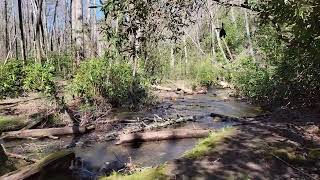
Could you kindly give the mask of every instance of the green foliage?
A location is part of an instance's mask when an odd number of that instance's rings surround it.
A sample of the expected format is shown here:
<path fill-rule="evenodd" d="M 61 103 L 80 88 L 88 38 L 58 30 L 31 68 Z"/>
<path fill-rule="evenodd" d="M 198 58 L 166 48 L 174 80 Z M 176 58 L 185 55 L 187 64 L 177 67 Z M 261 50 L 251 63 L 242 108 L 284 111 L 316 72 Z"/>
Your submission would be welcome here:
<path fill-rule="evenodd" d="M 55 87 L 53 79 L 54 77 L 53 75 L 54 69 L 53 65 L 36 63 L 34 64 L 30 64 L 24 67 L 25 77 L 23 80 L 23 88 L 28 91 L 35 91 L 44 93 L 48 95 L 52 95 L 55 91 Z"/>
<path fill-rule="evenodd" d="M 0 66 L 0 99 L 6 97 L 14 97 L 18 95 L 22 92 L 22 80 L 24 76 L 22 69 L 22 63 L 19 61 L 9 61 L 8 63 L 4 65 L 2 63 Z"/>
<path fill-rule="evenodd" d="M 165 180 L 170 178 L 166 175 L 166 170 L 165 166 L 159 166 L 161 167 L 151 168 L 145 169 L 141 171 L 135 172 L 133 174 L 127 175 L 123 175 L 115 172 L 110 176 L 101 178 L 101 180 Z"/>
<path fill-rule="evenodd" d="M 204 60 L 200 62 L 199 62 L 190 69 L 191 72 L 190 73 L 195 77 L 195 81 L 201 86 L 204 86 L 209 87 L 216 84 L 220 73 L 221 72 L 219 68 L 216 67 L 218 66 L 213 65 L 211 61 L 209 60 Z"/>
<path fill-rule="evenodd" d="M 241 57 L 233 66 L 233 70 L 231 74 L 232 78 L 232 81 L 236 88 L 244 95 L 252 99 L 253 100 L 267 100 L 269 91 L 271 83 L 270 85 L 269 73 L 266 69 L 262 68 L 250 58 L 248 57 Z"/>
<path fill-rule="evenodd" d="M 71 56 L 73 55 L 65 54 L 52 54 L 48 57 L 47 64 L 51 64 L 54 68 L 54 75 L 56 76 L 60 76 L 68 79 L 73 73 L 74 69 L 73 65 L 74 61 L 74 58 Z"/>
<path fill-rule="evenodd" d="M 185 158 L 193 159 L 196 158 L 206 155 L 211 152 L 213 151 L 217 144 L 218 143 L 222 141 L 224 139 L 233 135 L 235 130 L 236 129 L 230 128 L 226 128 L 228 129 L 224 129 L 218 132 L 214 132 L 209 135 L 210 136 L 206 138 L 199 141 L 197 145 L 191 150 L 187 151 L 184 155 Z"/>
<path fill-rule="evenodd" d="M 74 79 L 72 79 L 71 89 L 73 93 L 78 96 L 82 96 L 87 99 L 93 99 L 93 98 L 101 96 L 101 94 L 104 90 L 104 83 L 106 82 L 107 78 L 107 72 L 108 66 L 106 62 L 102 60 L 97 59 L 93 59 L 91 60 L 85 61 L 81 63 L 75 75 Z"/>
<path fill-rule="evenodd" d="M 259 28 L 266 32 L 264 33 L 265 39 L 261 38 L 258 39 L 268 43 L 260 43 L 262 48 L 262 52 L 267 55 L 270 60 L 269 64 L 277 66 L 274 69 L 274 74 L 271 78 L 273 83 L 271 92 L 273 97 L 272 101 L 284 105 L 288 104 L 288 103 L 300 105 L 310 105 L 319 102 L 320 86 L 320 60 L 319 62 L 320 56 L 318 52 L 320 45 L 320 40 L 319 23 L 316 23 L 320 14 L 319 15 L 320 6 L 317 0 L 313 0 L 309 1 L 305 0 L 294 0 L 292 1 L 259 1 L 260 17 L 261 25 Z"/>
<path fill-rule="evenodd" d="M 107 99 L 111 104 L 115 106 L 135 104 L 143 103 L 143 101 L 147 96 L 146 94 L 147 82 L 138 72 L 134 78 L 132 75 L 132 69 L 130 65 L 126 63 L 115 63 L 111 65 L 105 60 L 101 59 L 91 59 L 93 60 L 86 61 L 81 64 L 71 84 L 70 88 L 75 95 L 85 98 L 88 101 L 96 100 L 101 97 Z"/>

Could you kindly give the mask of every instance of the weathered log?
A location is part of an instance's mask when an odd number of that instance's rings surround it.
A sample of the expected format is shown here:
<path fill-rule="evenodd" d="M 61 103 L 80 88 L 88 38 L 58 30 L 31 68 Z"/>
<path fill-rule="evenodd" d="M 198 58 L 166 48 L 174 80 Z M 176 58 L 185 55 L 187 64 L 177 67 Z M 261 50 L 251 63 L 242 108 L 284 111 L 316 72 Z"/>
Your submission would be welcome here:
<path fill-rule="evenodd" d="M 152 85 L 151 87 L 156 90 L 164 91 L 173 92 L 177 90 L 175 89 L 173 89 L 169 88 L 156 85 Z"/>
<path fill-rule="evenodd" d="M 36 179 L 37 175 L 39 175 L 42 170 L 48 171 L 50 170 L 54 170 L 61 169 L 61 170 L 70 168 L 71 162 L 75 157 L 75 154 L 71 151 L 62 151 L 64 152 L 60 152 L 54 153 L 44 158 L 38 162 L 9 173 L 5 175 L 0 177 L 1 180 L 15 180 L 32 179 Z"/>
<path fill-rule="evenodd" d="M 164 87 L 153 85 L 152 88 L 157 90 L 170 92 L 174 92 L 178 94 L 182 94 L 181 93 L 188 95 L 201 94 L 206 94 L 207 92 L 208 91 L 204 90 L 195 91 L 188 89 L 180 87 L 179 87 L 175 89 Z"/>
<path fill-rule="evenodd" d="M 40 138 L 52 136 L 66 135 L 71 134 L 80 134 L 88 132 L 90 130 L 94 129 L 94 126 L 90 126 L 86 127 L 82 126 L 83 127 L 75 126 L 70 127 L 66 126 L 68 127 L 58 128 L 38 129 L 33 129 L 17 131 L 5 132 L 0 138 L 1 139 L 10 139 L 29 138 Z"/>
<path fill-rule="evenodd" d="M 200 138 L 208 136 L 211 131 L 212 130 L 196 129 L 191 129 L 193 130 L 187 129 L 178 129 L 174 130 L 169 130 L 161 131 L 149 132 L 141 133 L 125 134 L 120 136 L 119 141 L 115 143 L 118 145 L 125 143 L 139 142 L 150 141 L 156 141 L 174 139 L 194 138 Z"/>

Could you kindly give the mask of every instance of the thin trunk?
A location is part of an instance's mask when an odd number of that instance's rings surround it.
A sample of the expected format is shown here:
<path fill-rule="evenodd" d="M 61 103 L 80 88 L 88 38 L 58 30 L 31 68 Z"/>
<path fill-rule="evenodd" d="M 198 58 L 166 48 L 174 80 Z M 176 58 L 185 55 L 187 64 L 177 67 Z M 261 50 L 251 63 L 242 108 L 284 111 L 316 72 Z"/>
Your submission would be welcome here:
<path fill-rule="evenodd" d="M 37 62 L 41 63 L 42 54 L 41 52 L 42 48 L 41 43 L 42 45 L 41 41 L 41 37 L 40 33 L 42 28 L 41 27 L 42 8 L 43 0 L 37 0 L 37 8 L 38 10 L 36 24 L 36 34 L 35 38 L 36 44 L 36 56 Z"/>
<path fill-rule="evenodd" d="M 10 42 L 8 41 L 10 41 L 8 26 L 8 7 L 7 0 L 5 0 L 4 3 L 4 8 L 5 24 L 5 54 L 8 55 L 9 51 L 9 46 Z"/>
<path fill-rule="evenodd" d="M 185 74 L 189 73 L 188 72 L 188 55 L 187 46 L 186 37 L 185 35 L 183 39 L 184 45 L 184 50 L 185 56 L 184 54 L 185 58 Z"/>
<path fill-rule="evenodd" d="M 72 33 L 74 34 L 73 37 L 75 40 L 75 56 L 77 65 L 79 65 L 84 56 L 83 55 L 83 38 L 82 34 L 83 30 L 82 21 L 83 18 L 82 13 L 82 4 L 81 0 L 73 0 L 72 3 L 72 29 L 73 27 Z"/>
<path fill-rule="evenodd" d="M 245 16 L 246 32 L 248 40 L 249 46 L 250 54 L 254 60 L 254 53 L 253 46 L 251 38 L 250 27 L 249 22 L 249 18 L 246 10 L 244 10 Z"/>
<path fill-rule="evenodd" d="M 15 40 L 15 52 L 16 60 L 18 60 L 18 46 L 17 39 L 16 37 Z M 14 33 L 17 38 L 17 28 L 16 26 L 17 26 L 15 15 L 14 17 Z"/>
<path fill-rule="evenodd" d="M 54 13 L 54 17 L 51 31 L 50 50 L 53 51 L 54 51 L 54 47 L 53 47 L 55 35 L 56 27 L 57 12 L 58 2 L 60 1 L 56 0 L 55 4 Z"/>
<path fill-rule="evenodd" d="M 42 18 L 41 23 L 41 33 L 42 43 L 42 47 L 47 47 L 43 49 L 45 50 L 43 52 L 42 50 L 43 56 L 47 56 L 47 51 L 48 53 L 50 49 L 49 44 L 50 46 L 49 40 L 48 29 L 47 31 L 48 25 L 47 27 L 48 23 L 47 21 L 48 19 L 47 11 L 46 6 L 47 8 L 46 2 L 45 0 L 41 0 L 43 1 L 42 11 L 43 11 L 41 18 Z"/>
<path fill-rule="evenodd" d="M 228 47 L 227 43 L 223 37 L 222 40 L 227 50 L 229 56 L 232 61 L 234 60 L 234 59 L 229 47 Z"/>
<path fill-rule="evenodd" d="M 97 43 L 98 43 L 97 39 L 98 37 L 96 33 L 97 32 L 96 23 L 96 14 L 97 12 L 95 7 L 93 10 L 93 15 L 91 16 L 92 18 L 92 33 L 93 47 L 94 51 L 93 49 L 94 56 L 97 56 L 98 54 L 97 50 L 98 46 Z M 96 0 L 93 0 L 93 6 L 96 6 Z"/>
<path fill-rule="evenodd" d="M 62 34 L 63 38 L 63 46 L 65 50 L 63 51 L 67 51 L 68 47 L 67 42 L 68 44 L 67 36 L 66 34 L 68 33 L 67 28 L 68 30 L 67 23 L 68 25 L 67 21 L 68 13 L 67 0 L 65 0 L 64 3 L 64 29 L 62 33 L 64 34 Z"/>
<path fill-rule="evenodd" d="M 171 41 L 171 60 L 170 64 L 172 69 L 173 69 L 175 65 L 175 61 L 174 50 L 174 45 Z"/>
<path fill-rule="evenodd" d="M 198 42 L 192 38 L 189 34 L 185 32 L 188 37 L 189 37 L 199 50 L 200 50 L 201 54 L 206 55 L 205 53 L 201 48 L 200 44 L 196 43 Z"/>
<path fill-rule="evenodd" d="M 215 43 L 215 29 L 213 21 L 214 17 L 214 16 L 209 3 L 209 0 L 207 0 L 207 8 L 209 12 L 210 21 L 211 33 L 211 38 L 212 48 L 211 46 L 212 50 L 212 62 L 213 64 L 216 60 L 216 56 Z"/>
<path fill-rule="evenodd" d="M 23 22 L 22 7 L 22 1 L 20 0 L 18 0 L 18 5 L 19 21 L 19 25 L 21 36 L 21 44 L 22 48 L 21 46 L 22 57 L 24 62 L 26 61 L 26 47 L 25 43 L 24 30 Z"/>

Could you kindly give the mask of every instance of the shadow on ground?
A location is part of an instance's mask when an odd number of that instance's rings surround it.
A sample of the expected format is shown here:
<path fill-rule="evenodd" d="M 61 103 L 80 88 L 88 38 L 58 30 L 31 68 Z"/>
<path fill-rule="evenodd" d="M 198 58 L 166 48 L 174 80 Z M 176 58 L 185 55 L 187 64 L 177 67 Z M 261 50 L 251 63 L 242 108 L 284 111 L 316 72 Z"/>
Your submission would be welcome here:
<path fill-rule="evenodd" d="M 263 123 L 259 122 L 239 126 L 236 134 L 232 137 L 227 138 L 224 142 L 219 144 L 213 152 L 205 157 L 193 160 L 184 158 L 176 160 L 168 165 L 169 175 L 174 179 L 245 179 L 273 179 L 319 179 L 320 177 L 320 167 L 319 163 L 315 164 L 291 164 L 295 167 L 291 167 L 272 155 L 272 148 L 286 148 L 291 147 L 301 149 L 319 147 L 319 144 L 307 138 L 300 132 L 285 128 L 289 124 L 273 123 Z M 302 170 L 305 174 L 299 171 Z"/>

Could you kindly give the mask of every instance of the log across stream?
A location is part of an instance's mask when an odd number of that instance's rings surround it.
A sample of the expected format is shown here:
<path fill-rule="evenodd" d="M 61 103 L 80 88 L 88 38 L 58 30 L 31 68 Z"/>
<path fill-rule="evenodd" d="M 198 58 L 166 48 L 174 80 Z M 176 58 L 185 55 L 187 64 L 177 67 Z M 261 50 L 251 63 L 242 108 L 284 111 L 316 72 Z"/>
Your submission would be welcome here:
<path fill-rule="evenodd" d="M 63 171 L 52 174 L 49 173 L 50 177 L 57 177 L 60 179 L 79 179 L 79 177 L 87 177 L 90 179 L 102 174 L 109 168 L 105 166 L 116 161 L 125 163 L 130 159 L 134 164 L 146 167 L 155 166 L 180 157 L 188 150 L 192 149 L 198 140 L 193 138 L 185 139 L 175 139 L 160 141 L 131 143 L 120 145 L 115 145 L 116 141 L 102 142 L 95 142 L 99 137 L 103 137 L 106 133 L 105 132 L 93 131 L 94 132 L 79 137 L 71 136 L 64 136 L 57 140 L 51 139 L 46 139 L 34 141 L 26 140 L 5 142 L 8 151 L 19 154 L 35 156 L 30 153 L 32 147 L 40 148 L 44 156 L 58 149 L 65 149 L 67 145 L 74 144 L 69 149 L 74 151 L 77 158 L 81 165 L 82 169 L 79 169 L 71 174 L 64 174 Z M 123 122 L 130 123 L 132 119 L 142 118 L 147 116 L 152 117 L 156 115 L 161 117 L 165 116 L 169 116 L 173 117 L 179 115 L 186 117 L 191 116 L 195 116 L 199 117 L 196 122 L 191 121 L 182 124 L 178 127 L 168 127 L 164 130 L 183 129 L 219 129 L 227 126 L 231 126 L 235 123 L 228 121 L 220 121 L 209 116 L 212 112 L 229 116 L 239 117 L 248 116 L 254 116 L 260 113 L 258 108 L 243 102 L 235 100 L 231 98 L 226 100 L 227 95 L 223 89 L 221 92 L 210 92 L 205 95 L 198 95 L 182 96 L 173 101 L 169 98 L 165 98 L 161 104 L 150 112 L 129 112 L 119 111 L 113 113 L 113 118 Z M 121 167 L 121 163 L 116 165 Z"/>

